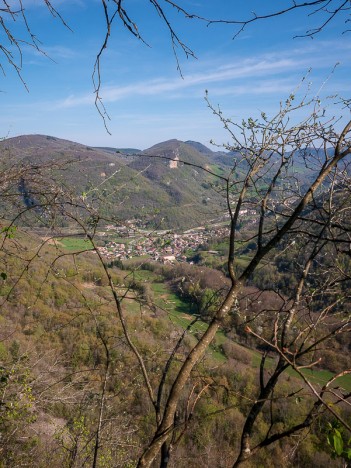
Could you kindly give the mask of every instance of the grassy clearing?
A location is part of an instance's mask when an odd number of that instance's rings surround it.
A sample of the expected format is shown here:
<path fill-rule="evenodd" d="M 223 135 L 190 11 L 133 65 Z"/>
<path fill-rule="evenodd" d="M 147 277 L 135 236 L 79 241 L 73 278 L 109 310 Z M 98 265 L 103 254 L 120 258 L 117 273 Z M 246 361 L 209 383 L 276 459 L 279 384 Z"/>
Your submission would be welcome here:
<path fill-rule="evenodd" d="M 115 242 L 119 244 L 124 244 L 128 245 L 131 241 L 135 240 L 135 238 L 128 237 L 126 238 L 118 237 L 110 236 L 112 237 L 108 237 L 108 240 Z"/>
<path fill-rule="evenodd" d="M 195 317 L 197 310 L 192 304 L 184 302 L 175 294 L 171 292 L 166 284 L 162 283 L 154 283 L 151 285 L 156 297 L 156 305 L 167 312 L 170 319 L 174 324 L 184 329 L 188 327 Z M 216 336 L 216 344 L 210 346 L 210 352 L 213 358 L 219 361 L 225 361 L 226 359 L 219 347 L 227 339 L 223 332 L 219 331 Z M 196 337 L 196 335 L 204 333 L 207 328 L 207 324 L 200 319 L 193 324 L 189 333 Z"/>
<path fill-rule="evenodd" d="M 126 272 L 125 277 L 125 278 L 130 280 L 133 279 L 140 282 L 147 282 L 152 284 L 160 280 L 160 277 L 156 275 L 151 271 L 145 270 L 135 270 L 130 272 Z"/>
<path fill-rule="evenodd" d="M 311 383 L 315 383 L 323 385 L 329 381 L 334 375 L 332 372 L 324 370 L 319 370 L 303 369 L 303 373 L 308 379 Z M 333 383 L 333 387 L 339 386 L 345 390 L 351 391 L 351 375 L 346 375 L 339 378 Z M 291 373 L 296 375 L 296 373 L 291 369 Z"/>
<path fill-rule="evenodd" d="M 141 256 L 133 257 L 126 260 L 123 260 L 123 264 L 126 269 L 131 269 L 136 265 L 145 260 L 145 261 L 150 259 L 150 256 L 148 255 L 143 255 Z"/>
<path fill-rule="evenodd" d="M 303 369 L 302 372 L 305 376 L 312 384 L 316 384 L 322 386 L 328 382 L 334 375 L 332 372 L 325 370 L 321 370 Z M 345 376 L 338 378 L 333 384 L 334 387 L 339 386 L 347 391 L 351 391 L 351 375 L 345 375 Z M 261 354 L 257 351 L 246 349 L 252 353 L 252 362 L 254 367 L 259 367 L 261 360 Z M 285 371 L 287 375 L 300 379 L 300 377 L 296 371 L 290 367 Z M 266 358 L 265 369 L 272 369 L 274 365 L 275 361 L 273 358 Z"/>
<path fill-rule="evenodd" d="M 64 237 L 57 240 L 61 243 L 64 249 L 71 251 L 91 250 L 93 247 L 89 239 L 74 237 Z"/>
<path fill-rule="evenodd" d="M 157 282 L 152 284 L 152 288 L 155 295 L 155 301 L 157 306 L 166 311 L 171 317 L 175 316 L 180 324 L 187 326 L 188 324 L 193 318 L 192 314 L 196 312 L 195 308 L 190 304 L 183 301 L 175 294 L 170 291 L 166 284 Z"/>

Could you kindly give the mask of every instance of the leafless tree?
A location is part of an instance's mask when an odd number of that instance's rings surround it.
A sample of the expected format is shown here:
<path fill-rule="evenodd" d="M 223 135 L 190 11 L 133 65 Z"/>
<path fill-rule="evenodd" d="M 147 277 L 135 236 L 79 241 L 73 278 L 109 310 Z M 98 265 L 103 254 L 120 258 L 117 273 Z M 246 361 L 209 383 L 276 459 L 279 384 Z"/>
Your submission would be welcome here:
<path fill-rule="evenodd" d="M 261 388 L 256 402 L 249 413 L 243 430 L 242 445 L 236 465 L 252 456 L 258 449 L 309 426 L 321 409 L 330 411 L 330 406 L 324 397 L 334 378 L 319 391 L 301 374 L 316 400 L 304 421 L 279 433 L 271 433 L 271 428 L 265 439 L 253 449 L 250 444 L 254 424 L 263 407 L 269 400 L 281 374 L 290 367 L 301 373 L 301 369 L 315 366 L 316 362 L 300 363 L 303 357 L 313 355 L 320 344 L 338 334 L 350 332 L 350 320 L 346 310 L 340 309 L 335 288 L 342 282 L 331 275 L 321 284 L 311 296 L 307 282 L 311 275 L 322 275 L 317 266 L 329 253 L 328 249 L 340 250 L 340 246 L 346 247 L 345 252 L 349 251 L 349 224 L 347 220 L 350 207 L 345 204 L 342 187 L 347 187 L 349 164 L 351 123 L 347 122 L 339 132 L 335 129 L 333 118 L 328 120 L 318 98 L 310 101 L 303 99 L 295 104 L 295 96 L 291 95 L 272 119 L 263 114 L 260 120 L 249 119 L 238 124 L 223 117 L 221 111 L 210 106 L 229 132 L 234 142 L 226 148 L 235 152 L 233 169 L 227 180 L 226 189 L 230 226 L 228 269 L 231 285 L 222 304 L 215 313 L 207 329 L 187 356 L 164 398 L 155 433 L 139 461 L 139 466 L 150 466 L 165 443 L 175 429 L 175 416 L 187 382 L 193 369 L 202 357 L 223 322 L 235 305 L 239 294 L 263 263 L 270 262 L 283 248 L 288 248 L 296 242 L 303 246 L 304 254 L 300 266 L 300 278 L 290 297 L 276 314 L 271 322 L 271 336 L 267 339 L 248 326 L 247 331 L 268 344 L 279 355 L 275 369 L 266 382 L 265 375 L 265 354 L 261 366 Z M 256 211 L 255 234 L 250 238 L 255 240 L 256 246 L 248 264 L 241 273 L 237 274 L 236 263 L 238 256 L 238 248 L 241 243 L 239 223 L 246 208 Z M 293 165 L 302 160 L 310 177 L 303 187 L 298 182 Z M 309 111 L 303 121 L 293 123 L 293 114 L 300 110 Z M 338 402 L 349 399 L 336 391 L 331 392 Z M 326 305 L 315 309 L 322 294 Z M 320 327 L 322 331 L 315 335 L 315 329 Z M 348 275 L 343 271 L 339 271 L 339 276 Z M 323 330 L 330 319 L 330 326 Z M 342 210 L 336 204 L 341 202 Z"/>
<path fill-rule="evenodd" d="M 243 317 L 247 333 L 268 348 L 262 358 L 257 398 L 248 411 L 242 433 L 240 452 L 234 465 L 238 466 L 272 443 L 309 428 L 322 412 L 329 412 L 349 430 L 348 424 L 333 407 L 350 403 L 350 395 L 337 387 L 336 380 L 339 375 L 349 373 L 351 369 L 344 369 L 320 388 L 311 382 L 304 370 L 314 368 L 319 362 L 318 351 L 337 336 L 350 332 L 350 318 L 345 305 L 349 304 L 349 294 L 345 288 L 350 278 L 347 260 L 350 255 L 350 229 L 349 156 L 351 152 L 349 107 L 342 109 L 347 121 L 329 116 L 317 97 L 309 100 L 307 95 L 298 101 L 292 94 L 272 118 L 265 115 L 238 123 L 224 117 L 220 109 L 209 106 L 229 133 L 231 140 L 226 149 L 234 153 L 233 168 L 229 174 L 220 178 L 230 220 L 229 253 L 227 264 L 230 286 L 220 307 L 214 312 L 205 332 L 198 339 L 196 344 L 183 359 L 177 373 L 170 375 L 170 368 L 179 354 L 186 332 L 180 336 L 164 365 L 161 379 L 156 383 L 150 376 L 148 365 L 130 333 L 123 306 L 123 295 L 119 292 L 95 242 L 96 229 L 101 218 L 98 211 L 88 200 L 68 192 L 55 184 L 43 183 L 45 167 L 11 167 L 2 181 L 1 191 L 9 201 L 19 194 L 10 190 L 20 180 L 30 178 L 35 189 L 28 198 L 25 186 L 22 193 L 26 205 L 3 230 L 2 251 L 12 234 L 11 228 L 29 211 L 42 216 L 46 209 L 54 224 L 59 217 L 66 217 L 75 222 L 90 241 L 106 275 L 124 338 L 138 365 L 155 415 L 155 430 L 139 459 L 139 467 L 149 466 L 161 455 L 161 465 L 166 467 L 171 448 L 179 439 L 199 398 L 207 388 L 205 383 L 195 396 L 193 389 L 188 396 L 184 393 L 194 370 L 208 349 L 217 332 L 237 305 L 240 294 L 263 265 L 272 264 L 284 249 L 297 249 L 294 273 L 299 281 L 284 292 L 274 291 L 281 296 L 281 305 L 277 310 L 263 311 L 253 317 Z M 349 2 L 323 0 L 292 4 L 278 11 L 264 15 L 257 14 L 245 21 L 208 19 L 185 10 L 177 3 L 166 0 L 162 2 L 154 0 L 151 4 L 168 28 L 175 53 L 178 47 L 188 56 L 196 55 L 182 40 L 169 20 L 165 8 L 174 8 L 188 20 L 196 19 L 211 24 L 217 23 L 238 24 L 241 30 L 250 23 L 303 8 L 322 13 L 326 19 L 306 34 L 313 36 L 326 26 L 337 15 L 349 15 Z M 281 375 L 291 368 L 300 376 L 302 386 L 308 390 L 311 400 L 310 408 L 299 423 L 282 429 L 275 428 L 274 413 L 275 394 Z M 137 38 L 145 41 L 121 0 L 111 2 L 101 1 L 106 20 L 106 35 L 97 56 L 93 75 L 96 103 L 103 117 L 107 116 L 100 97 L 101 80 L 100 65 L 101 55 L 107 46 L 113 24 L 118 20 Z M 3 43 L 0 47 L 6 60 L 20 75 L 21 71 L 22 40 L 14 37 L 5 19 L 13 20 L 21 15 L 29 37 L 23 40 L 39 50 L 40 46 L 27 21 L 26 11 L 21 0 L 15 8 L 5 1 L 0 22 L 8 42 L 17 49 L 20 60 L 16 61 L 10 48 Z M 110 371 L 109 350 L 103 338 L 107 357 L 99 408 L 99 420 L 94 441 L 95 460 L 99 450 L 106 397 L 106 383 Z M 271 424 L 265 436 L 254 444 L 257 418 L 269 406 Z M 242 239 L 240 225 L 244 210 L 256 212 L 250 239 Z M 248 263 L 241 272 L 237 267 L 241 245 L 249 240 L 255 244 Z M 187 412 L 182 423 L 178 413 L 181 401 L 185 398 L 187 402 Z M 23 274 L 34 259 L 40 257 L 41 247 L 26 261 Z M 306 177 L 301 183 L 296 165 L 304 168 Z M 51 13 L 62 19 L 49 1 L 44 1 Z M 267 369 L 266 363 L 269 358 L 275 359 L 273 369 Z M 299 121 L 295 116 L 305 112 L 305 117 Z M 12 285 L 12 290 L 19 284 L 20 276 Z M 295 397 L 298 389 L 285 397 Z M 90 213 L 88 218 L 81 213 Z M 49 267 L 54 268 L 55 260 Z"/>
<path fill-rule="evenodd" d="M 154 432 L 139 458 L 139 466 L 149 466 L 160 457 L 162 466 L 167 466 L 167 461 L 188 428 L 198 402 L 212 384 L 206 379 L 201 380 L 194 373 L 220 328 L 225 327 L 235 309 L 249 336 L 265 347 L 262 358 L 257 396 L 248 411 L 242 433 L 241 447 L 235 464 L 239 465 L 270 444 L 308 429 L 323 413 L 328 412 L 349 430 L 348 422 L 333 408 L 350 403 L 350 395 L 338 386 L 337 376 L 351 372 L 345 367 L 323 386 L 315 385 L 306 372 L 320 364 L 320 352 L 338 337 L 350 332 L 349 297 L 350 218 L 349 161 L 351 151 L 350 136 L 351 123 L 329 115 L 318 98 L 291 95 L 273 118 L 266 116 L 237 123 L 225 118 L 220 110 L 209 104 L 210 108 L 227 130 L 232 141 L 225 149 L 232 152 L 233 166 L 227 175 L 221 175 L 217 189 L 223 193 L 226 199 L 230 228 L 227 266 L 230 285 L 220 306 L 209 314 L 211 318 L 203 333 L 197 332 L 197 343 L 187 352 L 183 344 L 192 326 L 179 335 L 172 350 L 167 342 L 168 359 L 160 361 L 161 376 L 157 379 L 149 359 L 143 354 L 129 325 L 124 306 L 125 291 L 117 287 L 96 242 L 97 227 L 103 221 L 96 202 L 96 190 L 84 195 L 74 193 L 53 177 L 57 171 L 68 169 L 70 161 L 39 166 L 34 162 L 10 167 L 1 187 L 4 198 L 13 209 L 12 221 L 2 229 L 2 257 L 22 260 L 23 268 L 18 277 L 9 278 L 11 288 L 3 299 L 3 304 L 19 286 L 23 275 L 27 275 L 33 261 L 44 261 L 49 274 L 60 276 L 59 261 L 68 255 L 58 246 L 55 254 L 41 260 L 45 245 L 59 235 L 58 220 L 65 218 L 88 239 L 101 265 L 110 289 L 118 326 L 122 330 L 124 346 L 128 348 L 143 380 L 143 387 L 154 412 Z M 296 252 L 289 272 L 296 281 L 282 291 L 272 280 L 270 287 L 279 298 L 278 306 L 249 315 L 238 308 L 238 302 L 246 286 L 252 284 L 255 275 L 262 267 L 275 264 L 277 257 L 283 256 L 285 251 Z M 106 358 L 102 363 L 96 428 L 84 443 L 90 446 L 89 456 L 97 459 L 104 437 L 106 403 L 108 399 L 107 383 L 113 369 L 110 359 L 110 348 L 116 334 L 100 335 Z M 275 402 L 283 398 L 295 398 L 302 392 L 308 393 L 310 406 L 301 421 L 293 425 L 275 426 Z M 43 243 L 28 252 L 23 249 L 17 233 L 12 231 L 29 213 L 35 214 L 35 218 L 46 226 L 49 233 Z M 299 384 L 287 395 L 279 395 L 279 383 L 282 376 L 292 368 L 300 377 Z M 257 442 L 256 418 L 268 409 L 271 421 L 268 432 Z M 242 247 L 247 241 L 253 244 L 247 265 L 238 269 Z M 244 237 L 239 224 L 249 213 L 252 222 Z M 83 252 L 69 254 L 77 259 Z M 95 316 L 97 329 L 99 335 L 99 320 Z M 88 307 L 90 316 L 94 316 L 94 310 Z M 349 109 L 342 110 L 348 119 Z M 20 205 L 10 203 L 20 199 Z M 21 179 L 27 181 L 22 188 Z"/>

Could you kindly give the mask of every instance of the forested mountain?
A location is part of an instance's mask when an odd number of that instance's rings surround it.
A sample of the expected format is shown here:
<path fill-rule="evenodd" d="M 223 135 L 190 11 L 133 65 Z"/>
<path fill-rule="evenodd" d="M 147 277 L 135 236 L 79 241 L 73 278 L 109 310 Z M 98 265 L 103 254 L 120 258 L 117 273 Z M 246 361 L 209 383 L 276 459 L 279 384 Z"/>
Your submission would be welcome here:
<path fill-rule="evenodd" d="M 106 218 L 143 220 L 143 224 L 150 227 L 186 229 L 198 225 L 205 225 L 213 219 L 220 219 L 225 211 L 225 200 L 219 188 L 219 177 L 227 174 L 238 156 L 233 152 L 214 152 L 199 143 L 174 140 L 163 142 L 143 151 L 129 149 L 124 151 L 111 148 L 95 148 L 50 136 L 36 135 L 27 135 L 19 137 L 10 138 L 0 142 L 1 158 L 0 162 L 3 168 L 13 165 L 44 167 L 53 163 L 57 166 L 46 176 L 57 180 L 78 196 L 94 192 L 94 204 Z M 294 158 L 294 165 L 291 169 L 301 183 L 308 183 L 315 172 L 314 167 L 306 167 L 304 155 Z M 18 188 L 30 200 L 31 184 L 25 172 L 17 182 Z M 237 169 L 238 177 L 246 168 L 242 166 Z"/>
<path fill-rule="evenodd" d="M 109 149 L 98 149 L 49 136 L 27 135 L 21 137 L 11 138 L 0 142 L 2 157 L 0 162 L 4 165 L 15 164 L 40 166 L 53 162 L 57 165 L 64 165 L 61 171 L 57 166 L 55 175 L 67 188 L 74 189 L 76 195 L 95 192 L 97 204 L 101 203 L 104 216 L 124 219 L 143 218 L 143 223 L 154 227 L 171 228 L 185 228 L 206 223 L 222 213 L 223 198 L 211 187 L 216 181 L 215 174 L 223 172 L 224 167 L 185 143 L 174 140 L 158 144 L 134 157 L 129 154 Z M 22 182 L 28 193 L 32 190 L 24 173 Z M 209 172 L 204 171 L 200 168 L 206 168 Z"/>

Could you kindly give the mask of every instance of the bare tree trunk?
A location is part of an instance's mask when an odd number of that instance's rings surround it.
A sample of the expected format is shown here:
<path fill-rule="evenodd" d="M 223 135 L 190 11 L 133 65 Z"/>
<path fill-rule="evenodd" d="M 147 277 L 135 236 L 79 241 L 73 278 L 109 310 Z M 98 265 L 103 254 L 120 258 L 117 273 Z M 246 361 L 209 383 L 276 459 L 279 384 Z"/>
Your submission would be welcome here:
<path fill-rule="evenodd" d="M 257 399 L 255 403 L 252 407 L 246 419 L 243 429 L 241 440 L 240 450 L 239 455 L 233 466 L 233 467 L 237 467 L 243 462 L 250 458 L 251 454 L 251 440 L 253 428 L 256 420 L 268 398 L 272 390 L 275 386 L 281 373 L 286 369 L 287 365 L 286 366 L 281 358 L 278 363 L 275 371 L 265 386 L 261 390 Z"/>
<path fill-rule="evenodd" d="M 160 468 L 167 468 L 170 458 L 170 445 L 166 442 L 165 441 L 162 445 L 161 450 L 161 459 Z"/>
<path fill-rule="evenodd" d="M 234 304 L 240 287 L 240 283 L 234 283 L 227 295 L 221 307 L 217 312 L 207 329 L 197 344 L 189 354 L 182 366 L 172 386 L 165 408 L 163 417 L 154 437 L 140 458 L 137 467 L 149 467 L 160 451 L 163 444 L 168 438 L 172 432 L 175 412 L 176 412 L 178 403 L 185 385 L 194 367 L 202 357 L 208 348 L 214 338 L 219 327 L 222 319 L 227 314 Z"/>

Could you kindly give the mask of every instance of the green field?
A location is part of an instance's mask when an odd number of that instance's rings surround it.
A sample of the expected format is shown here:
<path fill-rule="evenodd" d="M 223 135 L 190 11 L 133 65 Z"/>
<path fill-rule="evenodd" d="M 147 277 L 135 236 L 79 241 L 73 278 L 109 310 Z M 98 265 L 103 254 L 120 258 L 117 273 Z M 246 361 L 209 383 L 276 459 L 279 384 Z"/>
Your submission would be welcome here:
<path fill-rule="evenodd" d="M 141 261 L 150 259 L 150 256 L 146 254 L 144 255 L 136 256 L 122 261 L 125 268 L 133 268 L 135 265 L 140 263 Z"/>
<path fill-rule="evenodd" d="M 93 247 L 89 239 L 77 237 L 63 237 L 65 238 L 61 238 L 57 239 L 60 244 L 67 250 L 72 251 L 91 250 Z"/>
<path fill-rule="evenodd" d="M 331 372 L 326 370 L 321 370 L 303 369 L 302 372 L 306 377 L 312 384 L 317 384 L 322 386 L 326 383 L 335 375 Z M 333 386 L 339 386 L 348 391 L 351 391 L 351 374 L 349 374 L 339 378 L 334 382 Z M 253 366 L 256 368 L 260 366 L 261 358 L 261 354 L 254 350 L 248 350 L 252 353 L 253 361 Z M 274 365 L 274 360 L 268 357 L 266 360 L 265 367 L 267 369 L 272 369 Z M 299 377 L 296 371 L 290 367 L 285 371 L 288 375 L 299 378 Z"/>
<path fill-rule="evenodd" d="M 317 383 L 323 385 L 329 381 L 334 375 L 332 372 L 325 370 L 321 370 L 303 369 L 303 373 L 309 381 L 313 384 Z M 332 387 L 339 386 L 345 390 L 351 391 L 351 375 L 349 374 L 338 378 L 332 385 Z M 290 374 L 296 374 L 292 369 Z"/>
<path fill-rule="evenodd" d="M 109 236 L 108 239 L 110 241 L 117 242 L 115 243 L 121 244 L 125 244 L 127 245 L 134 240 L 135 240 L 135 238 L 127 237 L 119 237 Z"/>

